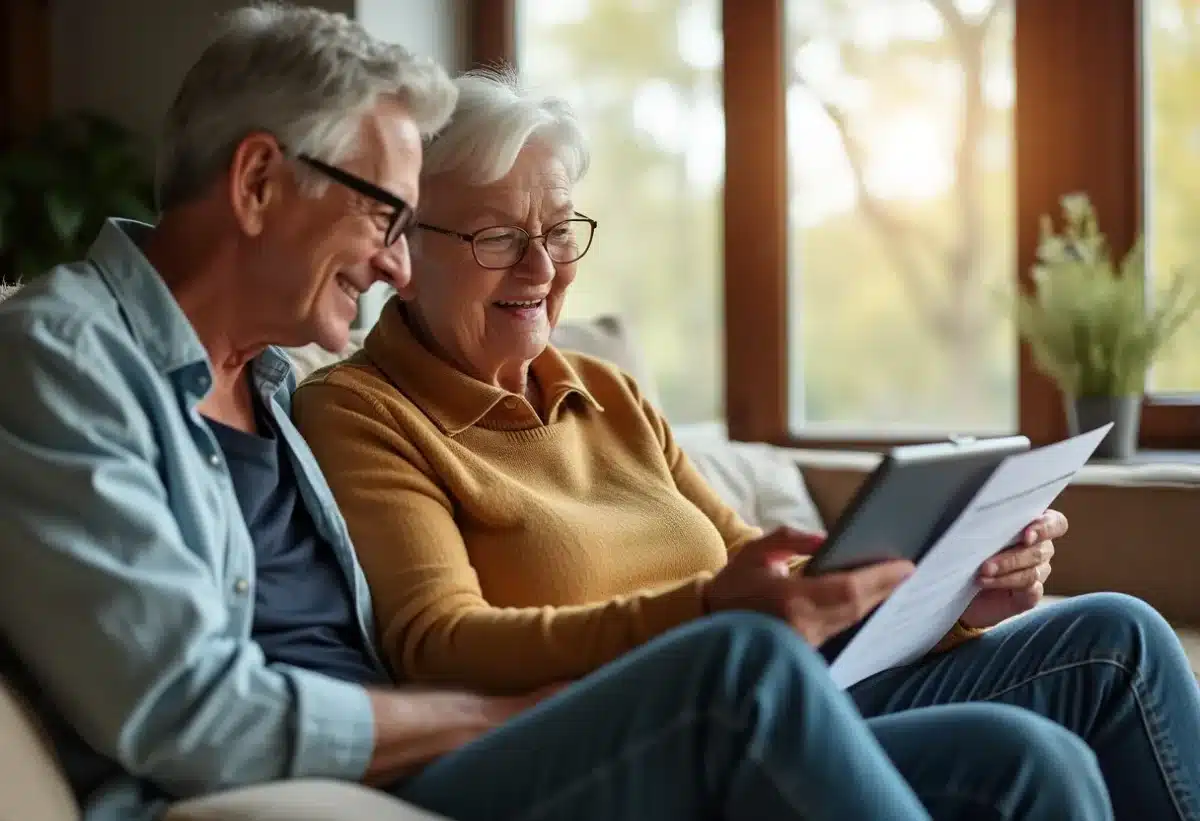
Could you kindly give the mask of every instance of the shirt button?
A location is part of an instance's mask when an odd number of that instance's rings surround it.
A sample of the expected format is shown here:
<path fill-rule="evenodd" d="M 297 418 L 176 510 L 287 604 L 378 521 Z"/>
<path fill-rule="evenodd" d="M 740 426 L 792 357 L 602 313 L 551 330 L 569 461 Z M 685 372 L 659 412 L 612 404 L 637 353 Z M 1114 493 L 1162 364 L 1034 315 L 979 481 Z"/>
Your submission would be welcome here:
<path fill-rule="evenodd" d="M 211 453 L 208 460 L 212 467 L 219 467 L 221 464 L 221 460 L 219 455 L 215 453 Z"/>
<path fill-rule="evenodd" d="M 509 409 L 515 409 L 518 405 L 518 399 L 514 397 L 508 397 L 503 402 L 504 406 Z"/>
<path fill-rule="evenodd" d="M 233 589 L 238 595 L 242 595 L 246 594 L 249 588 L 248 580 L 240 578 L 235 581 Z"/>

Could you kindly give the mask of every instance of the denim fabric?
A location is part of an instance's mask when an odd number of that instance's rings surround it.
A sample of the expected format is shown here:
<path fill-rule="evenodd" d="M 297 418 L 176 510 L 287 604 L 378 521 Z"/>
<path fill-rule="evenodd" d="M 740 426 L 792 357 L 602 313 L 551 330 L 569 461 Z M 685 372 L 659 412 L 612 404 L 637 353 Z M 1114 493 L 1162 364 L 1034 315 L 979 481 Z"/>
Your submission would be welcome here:
<path fill-rule="evenodd" d="M 749 614 L 728 614 L 698 621 L 666 634 L 571 687 L 510 724 L 434 764 L 393 791 L 400 796 L 459 821 L 615 821 L 717 819 L 736 821 L 919 821 L 923 819 L 989 821 L 1103 821 L 1112 817 L 1096 757 L 1081 739 L 1045 717 L 1005 704 L 960 704 L 905 711 L 864 721 L 850 696 L 833 685 L 822 657 L 779 621 Z"/>
<path fill-rule="evenodd" d="M 251 635 L 255 556 L 220 449 L 195 409 L 213 381 L 206 352 L 172 295 L 136 246 L 148 226 L 113 221 L 105 226 L 84 262 L 62 266 L 32 282 L 0 307 L 0 517 L 0 636 L 38 693 L 55 706 L 43 710 L 73 785 L 85 802 L 88 821 L 154 817 L 164 796 L 193 796 L 240 785 L 302 775 L 358 779 L 367 767 L 374 741 L 372 711 L 364 688 L 286 665 L 268 665 Z M 344 524 L 315 461 L 287 416 L 294 380 L 284 353 L 268 349 L 252 365 L 253 382 L 289 447 L 304 501 L 322 537 L 333 546 L 354 596 L 358 627 L 369 646 L 374 634 L 369 597 Z"/>
<path fill-rule="evenodd" d="M 1152 819 L 1156 821 L 1200 821 L 1200 691 L 1180 642 L 1168 624 L 1151 608 L 1137 599 L 1117 594 L 1096 594 L 1065 600 L 1005 624 L 954 651 L 916 665 L 882 673 L 851 689 L 852 696 L 867 718 L 965 702 L 1012 705 L 1045 716 L 1083 739 L 1098 759 L 1117 819 Z M 1074 778 L 1070 769 L 1062 777 Z"/>

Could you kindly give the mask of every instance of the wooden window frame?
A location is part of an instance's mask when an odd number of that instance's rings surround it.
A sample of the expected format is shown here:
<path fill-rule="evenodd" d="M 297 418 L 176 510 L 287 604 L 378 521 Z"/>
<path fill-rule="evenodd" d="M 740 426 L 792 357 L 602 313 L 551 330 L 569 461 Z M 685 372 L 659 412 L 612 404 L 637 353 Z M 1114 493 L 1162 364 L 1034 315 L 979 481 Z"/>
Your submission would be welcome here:
<path fill-rule="evenodd" d="M 50 27 L 50 8 L 48 0 L 0 0 L 0 145 L 32 132 L 50 112 L 51 92 L 50 63 L 51 46 Z"/>
<path fill-rule="evenodd" d="M 1057 212 L 1060 195 L 1086 190 L 1097 208 L 1113 248 L 1127 249 L 1142 226 L 1144 188 L 1142 143 L 1140 0 L 1008 0 L 1014 3 L 1016 100 L 1014 130 L 1018 282 L 1027 289 L 1036 247 L 1039 215 Z M 792 433 L 788 421 L 788 169 L 785 99 L 785 2 L 722 0 L 726 167 L 724 197 L 725 270 L 737 270 L 737 278 L 724 278 L 725 405 L 729 434 L 733 439 L 808 447 L 879 448 L 901 440 L 874 438 L 829 440 Z M 1018 349 L 1018 430 L 1040 445 L 1067 435 L 1062 397 L 1052 383 L 1035 370 L 1027 345 Z M 516 0 L 470 0 L 468 29 L 472 65 L 517 64 Z M 1147 396 L 1142 412 L 1141 447 L 1160 449 L 1200 449 L 1200 401 Z M 739 243 L 736 238 L 754 236 L 754 243 Z"/>

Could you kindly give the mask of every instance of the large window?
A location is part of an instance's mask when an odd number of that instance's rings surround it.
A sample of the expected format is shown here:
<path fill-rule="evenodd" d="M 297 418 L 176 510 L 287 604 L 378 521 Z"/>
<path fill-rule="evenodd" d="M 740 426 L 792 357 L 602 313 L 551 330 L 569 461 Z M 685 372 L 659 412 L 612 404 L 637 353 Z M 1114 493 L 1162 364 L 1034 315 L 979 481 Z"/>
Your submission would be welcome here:
<path fill-rule="evenodd" d="M 473 0 L 475 60 L 513 60 L 535 83 L 575 99 L 594 138 L 596 166 L 580 193 L 581 206 L 599 211 L 604 241 L 581 275 L 571 308 L 576 315 L 617 310 L 634 318 L 647 340 L 673 418 L 691 420 L 722 414 L 734 438 L 801 444 L 846 446 L 924 440 L 950 433 L 1021 432 L 1042 443 L 1065 435 L 1064 400 L 1016 338 L 1008 310 L 1015 287 L 1028 287 L 1042 214 L 1056 214 L 1063 194 L 1082 191 L 1091 197 L 1113 248 L 1122 254 L 1145 228 L 1154 293 L 1167 288 L 1179 267 L 1200 263 L 1200 77 L 1200 5 L 1188 0 Z M 1200 317 L 1184 330 L 1152 374 L 1142 417 L 1142 445 L 1153 448 L 1200 447 Z"/>
<path fill-rule="evenodd" d="M 567 298 L 563 317 L 568 320 L 616 312 L 629 321 L 648 355 L 666 414 L 675 422 L 713 421 L 723 417 L 720 219 L 724 127 L 721 106 L 721 60 L 720 9 L 718 0 L 648 0 L 641 2 L 570 0 L 521 0 L 516 9 L 518 51 L 524 80 L 540 91 L 568 98 L 579 115 L 592 147 L 592 166 L 574 194 L 578 209 L 599 221 L 596 239 Z"/>
<path fill-rule="evenodd" d="M 1003 0 L 956 4 L 934 0 L 788 0 L 786 46 L 788 150 L 790 161 L 790 424 L 794 432 L 848 435 L 1012 431 L 1016 426 L 1016 348 L 1013 325 L 1002 298 L 1011 293 L 1015 260 L 1012 124 L 1014 91 L 1011 10 Z"/>
<path fill-rule="evenodd" d="M 1147 0 L 1143 6 L 1144 26 L 1146 185 L 1146 222 L 1148 231 L 1150 273 L 1157 293 L 1167 288 L 1179 269 L 1200 264 L 1200 6 L 1190 0 Z M 1164 393 L 1200 393 L 1200 318 L 1195 318 L 1180 332 L 1152 375 L 1151 389 Z"/>

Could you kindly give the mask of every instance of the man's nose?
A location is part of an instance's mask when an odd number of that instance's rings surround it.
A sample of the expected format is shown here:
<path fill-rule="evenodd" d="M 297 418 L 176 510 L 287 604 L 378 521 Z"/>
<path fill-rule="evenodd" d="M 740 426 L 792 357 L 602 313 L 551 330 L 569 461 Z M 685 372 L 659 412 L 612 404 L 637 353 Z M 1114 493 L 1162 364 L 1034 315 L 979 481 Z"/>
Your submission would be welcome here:
<path fill-rule="evenodd" d="M 376 279 L 386 282 L 396 289 L 401 289 L 407 286 L 411 278 L 411 262 L 407 236 L 402 235 L 396 242 L 389 246 L 381 249 L 372 257 L 371 262 Z"/>

